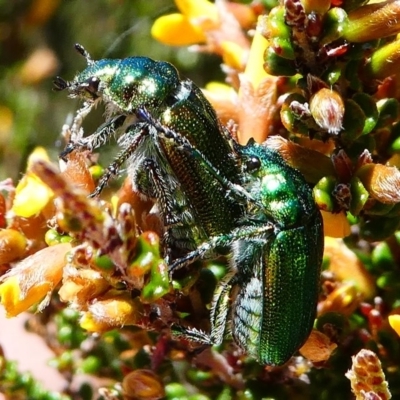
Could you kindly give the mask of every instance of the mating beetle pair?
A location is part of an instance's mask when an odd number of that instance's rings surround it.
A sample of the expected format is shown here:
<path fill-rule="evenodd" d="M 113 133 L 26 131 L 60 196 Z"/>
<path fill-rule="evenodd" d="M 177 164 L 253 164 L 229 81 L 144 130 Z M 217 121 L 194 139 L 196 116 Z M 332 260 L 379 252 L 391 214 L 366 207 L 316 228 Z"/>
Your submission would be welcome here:
<path fill-rule="evenodd" d="M 211 311 L 211 334 L 193 329 L 180 328 L 178 334 L 208 344 L 222 343 L 229 320 L 233 338 L 245 352 L 263 364 L 278 365 L 285 363 L 308 337 L 315 317 L 319 278 L 323 247 L 322 219 L 313 199 L 311 190 L 300 173 L 287 165 L 278 153 L 254 142 L 242 146 L 236 143 L 218 121 L 215 112 L 194 83 L 188 80 L 181 80 L 175 68 L 170 64 L 141 57 L 135 57 L 119 60 L 106 60 L 93 61 L 81 46 L 76 47 L 88 62 L 88 67 L 69 83 L 58 77 L 55 83 L 57 90 L 67 89 L 72 97 L 78 96 L 87 102 L 74 120 L 72 140 L 61 155 L 66 158 L 69 152 L 79 148 L 95 149 L 107 141 L 116 129 L 121 131 L 119 142 L 123 150 L 106 172 L 95 193 L 99 193 L 112 175 L 116 174 L 126 160 L 136 190 L 155 200 L 166 228 L 164 244 L 171 272 L 199 258 L 214 257 L 217 247 L 229 248 L 231 253 L 231 270 L 217 287 Z M 94 134 L 84 138 L 80 136 L 80 121 L 100 99 L 105 102 L 107 112 L 106 121 Z M 237 296 L 231 300 L 230 294 L 237 287 Z"/>

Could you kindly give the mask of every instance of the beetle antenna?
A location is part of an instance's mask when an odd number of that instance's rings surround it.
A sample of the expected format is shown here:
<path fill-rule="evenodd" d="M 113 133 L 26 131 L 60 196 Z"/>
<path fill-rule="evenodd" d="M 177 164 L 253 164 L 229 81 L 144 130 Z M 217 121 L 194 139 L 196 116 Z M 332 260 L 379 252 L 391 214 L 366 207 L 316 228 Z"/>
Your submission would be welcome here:
<path fill-rule="evenodd" d="M 90 55 L 82 45 L 78 43 L 75 44 L 75 48 L 86 60 L 88 65 L 90 65 L 94 63 Z"/>
<path fill-rule="evenodd" d="M 56 91 L 61 91 L 65 89 L 70 86 L 69 82 L 58 76 L 57 76 L 53 82 L 53 90 Z"/>

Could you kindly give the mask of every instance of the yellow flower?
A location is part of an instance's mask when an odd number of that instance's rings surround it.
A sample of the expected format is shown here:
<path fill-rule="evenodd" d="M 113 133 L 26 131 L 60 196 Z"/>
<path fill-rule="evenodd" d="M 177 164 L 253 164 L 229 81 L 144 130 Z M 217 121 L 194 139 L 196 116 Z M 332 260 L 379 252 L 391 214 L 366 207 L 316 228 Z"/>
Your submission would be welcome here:
<path fill-rule="evenodd" d="M 201 46 L 191 47 L 197 51 L 205 51 L 221 55 L 225 64 L 235 70 L 243 70 L 249 47 L 249 41 L 242 28 L 252 26 L 255 20 L 255 14 L 249 6 L 221 2 L 214 4 L 206 0 L 174 0 L 180 12 L 158 18 L 153 25 L 151 32 L 153 37 L 160 42 L 168 45 L 183 46 L 201 44 Z"/>
<path fill-rule="evenodd" d="M 31 154 L 28 159 L 27 171 L 16 187 L 16 194 L 11 211 L 15 213 L 15 215 L 27 218 L 39 213 L 48 203 L 53 197 L 53 193 L 50 188 L 31 171 L 31 167 L 36 161 L 41 160 L 49 161 L 48 155 L 44 149 L 38 146 Z"/>
<path fill-rule="evenodd" d="M 121 294 L 117 291 L 110 291 L 105 295 L 92 302 L 88 307 L 88 311 L 84 313 L 80 323 L 81 327 L 91 332 L 97 332 L 99 333 L 107 331 L 117 327 L 121 327 L 125 325 L 132 325 L 136 323 L 141 310 L 141 305 L 139 299 L 132 299 L 128 293 Z"/>
<path fill-rule="evenodd" d="M 213 25 L 218 24 L 218 12 L 216 6 L 212 3 L 206 0 L 174 0 L 181 13 L 175 13 L 158 18 L 153 25 L 151 31 L 152 36 L 157 40 L 168 45 L 177 45 L 182 46 L 206 42 L 206 37 L 204 30 Z"/>
<path fill-rule="evenodd" d="M 6 311 L 7 317 L 12 317 L 17 315 L 39 302 L 39 312 L 48 304 L 52 290 L 58 285 L 62 277 L 63 268 L 65 264 L 65 255 L 71 249 L 71 245 L 67 243 L 61 243 L 41 250 L 18 263 L 13 268 L 0 278 L 0 302 L 4 307 Z"/>

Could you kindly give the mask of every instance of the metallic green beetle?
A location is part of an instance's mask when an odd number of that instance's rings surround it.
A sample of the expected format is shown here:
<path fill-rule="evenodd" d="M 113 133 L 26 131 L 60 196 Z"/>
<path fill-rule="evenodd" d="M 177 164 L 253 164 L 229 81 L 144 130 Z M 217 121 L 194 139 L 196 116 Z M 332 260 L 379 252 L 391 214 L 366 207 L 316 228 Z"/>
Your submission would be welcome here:
<path fill-rule="evenodd" d="M 172 142 L 159 136 L 157 131 L 149 122 L 150 117 L 183 136 L 196 148 L 203 153 L 224 178 L 240 184 L 241 174 L 228 139 L 229 134 L 222 126 L 213 109 L 200 90 L 192 81 L 180 78 L 175 67 L 166 62 L 156 61 L 146 57 L 134 57 L 123 59 L 106 59 L 94 61 L 81 46 L 77 45 L 77 50 L 86 58 L 88 66 L 69 83 L 59 77 L 55 80 L 55 89 L 60 90 L 67 89 L 71 97 L 79 97 L 87 101 L 78 113 L 72 126 L 72 140 L 61 155 L 64 159 L 74 149 L 94 149 L 104 144 L 119 130 L 120 134 L 118 142 L 123 149 L 102 178 L 94 195 L 98 194 L 107 183 L 111 176 L 116 175 L 126 160 L 135 188 L 142 194 L 155 199 L 166 227 L 166 236 L 164 242 L 168 254 L 173 253 L 171 259 L 183 255 L 214 235 L 231 232 L 243 212 L 242 205 L 227 195 L 225 188 L 206 170 L 201 162 L 184 152 L 178 151 Z M 99 101 L 104 101 L 106 109 L 106 122 L 93 134 L 83 139 L 81 131 L 82 120 Z"/>
<path fill-rule="evenodd" d="M 311 190 L 301 174 L 287 164 L 277 152 L 251 141 L 245 146 L 234 145 L 243 166 L 244 182 L 242 188 L 225 181 L 226 187 L 246 204 L 245 215 L 230 234 L 217 236 L 171 266 L 172 271 L 198 258 L 203 257 L 215 246 L 230 244 L 232 249 L 231 272 L 223 279 L 215 293 L 211 314 L 211 333 L 207 334 L 195 329 L 176 327 L 176 334 L 208 344 L 220 344 L 225 336 L 228 321 L 230 321 L 230 331 L 236 343 L 249 355 L 266 365 L 282 365 L 301 347 L 309 335 L 315 318 L 323 250 L 323 227 L 321 215 L 314 201 Z M 231 292 L 237 287 L 236 297 L 231 301 Z M 186 151 L 197 153 L 190 146 L 186 146 Z M 206 162 L 211 170 L 213 166 Z M 214 175 L 218 179 L 218 170 Z"/>

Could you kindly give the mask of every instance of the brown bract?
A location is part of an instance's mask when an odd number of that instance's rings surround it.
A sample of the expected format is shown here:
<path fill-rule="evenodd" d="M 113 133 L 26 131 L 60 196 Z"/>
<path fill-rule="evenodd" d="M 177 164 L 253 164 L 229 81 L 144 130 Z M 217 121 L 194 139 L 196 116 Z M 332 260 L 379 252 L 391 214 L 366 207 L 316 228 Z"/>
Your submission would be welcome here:
<path fill-rule="evenodd" d="M 305 344 L 299 350 L 300 354 L 309 360 L 316 363 L 326 361 L 328 360 L 332 353 L 338 346 L 330 340 L 327 336 L 317 330 L 313 330 L 310 335 Z"/>
<path fill-rule="evenodd" d="M 400 171 L 394 167 L 390 167 L 380 164 L 365 164 L 355 173 L 360 179 L 365 187 L 373 198 L 385 204 L 394 204 L 400 202 Z"/>

